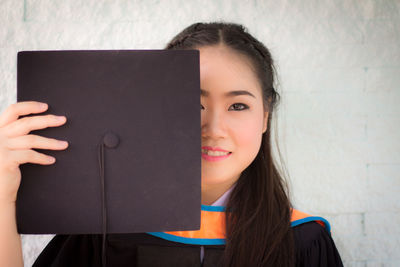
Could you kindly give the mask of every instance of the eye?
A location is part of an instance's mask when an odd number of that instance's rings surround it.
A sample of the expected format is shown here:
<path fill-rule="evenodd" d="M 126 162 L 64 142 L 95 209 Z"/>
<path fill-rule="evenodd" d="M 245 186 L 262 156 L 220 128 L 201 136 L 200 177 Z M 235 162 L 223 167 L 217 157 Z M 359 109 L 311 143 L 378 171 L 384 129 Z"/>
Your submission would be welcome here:
<path fill-rule="evenodd" d="M 238 111 L 249 109 L 247 108 L 249 108 L 246 104 L 240 103 L 236 103 L 231 106 L 237 107 L 241 107 L 243 108 L 235 109 L 233 110 Z"/>
<path fill-rule="evenodd" d="M 247 104 L 240 103 L 236 103 L 232 105 L 232 106 L 236 107 L 234 110 L 235 111 L 239 111 L 249 109 L 249 106 L 245 105 Z M 205 109 L 204 108 L 201 104 L 201 109 Z M 237 106 L 238 107 L 242 107 L 238 109 L 237 109 Z"/>

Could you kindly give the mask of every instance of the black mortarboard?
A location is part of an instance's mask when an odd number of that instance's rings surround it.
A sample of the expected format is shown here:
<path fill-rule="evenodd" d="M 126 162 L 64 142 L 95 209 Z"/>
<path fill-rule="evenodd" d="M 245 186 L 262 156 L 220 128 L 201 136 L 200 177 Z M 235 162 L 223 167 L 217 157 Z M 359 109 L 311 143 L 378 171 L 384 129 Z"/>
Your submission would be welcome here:
<path fill-rule="evenodd" d="M 49 166 L 29 163 L 21 165 L 22 179 L 17 198 L 17 222 L 18 232 L 24 234 L 89 234 L 102 233 L 106 217 L 107 233 L 123 233 L 186 230 L 200 229 L 201 195 L 200 77 L 199 50 L 70 50 L 66 51 L 22 51 L 18 53 L 17 76 L 17 102 L 32 100 L 49 103 L 47 112 L 28 116 L 50 114 L 65 115 L 68 121 L 62 126 L 32 131 L 32 134 L 69 141 L 69 147 L 64 150 L 35 150 L 55 157 L 57 162 Z"/>

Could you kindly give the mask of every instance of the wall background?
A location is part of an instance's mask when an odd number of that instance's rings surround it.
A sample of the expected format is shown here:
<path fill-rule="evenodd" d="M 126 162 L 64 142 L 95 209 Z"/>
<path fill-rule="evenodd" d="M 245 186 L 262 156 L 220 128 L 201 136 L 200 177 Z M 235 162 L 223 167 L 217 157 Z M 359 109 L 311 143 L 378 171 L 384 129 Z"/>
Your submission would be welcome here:
<path fill-rule="evenodd" d="M 54 0 L 0 0 L 0 111 L 16 101 L 16 53 L 21 50 L 82 49 L 161 49 L 176 33 L 194 22 L 222 20 L 244 24 L 253 35 L 269 47 L 275 59 L 280 77 L 281 106 L 278 112 L 278 130 L 280 147 L 289 171 L 294 203 L 299 210 L 325 217 L 331 222 L 334 240 L 346 266 L 400 266 L 400 136 L 400 6 L 400 1 L 358 0 L 257 1 L 241 0 L 234 1 L 196 0 L 187 1 L 175 0 L 134 0 L 80 0 L 76 1 Z M 25 265 L 30 267 L 36 257 L 53 236 L 49 235 L 30 236 L 22 235 Z"/>

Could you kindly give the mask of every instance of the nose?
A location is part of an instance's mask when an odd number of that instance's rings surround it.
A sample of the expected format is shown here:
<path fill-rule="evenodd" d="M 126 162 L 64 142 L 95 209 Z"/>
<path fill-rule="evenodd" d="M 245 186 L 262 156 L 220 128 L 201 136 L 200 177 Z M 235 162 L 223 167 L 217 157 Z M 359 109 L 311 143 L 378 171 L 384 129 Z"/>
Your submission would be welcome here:
<path fill-rule="evenodd" d="M 215 111 L 208 109 L 210 110 L 202 110 L 201 113 L 201 134 L 203 138 L 212 138 L 216 139 L 219 138 L 226 137 L 226 126 L 225 121 L 222 113 L 220 112 Z"/>

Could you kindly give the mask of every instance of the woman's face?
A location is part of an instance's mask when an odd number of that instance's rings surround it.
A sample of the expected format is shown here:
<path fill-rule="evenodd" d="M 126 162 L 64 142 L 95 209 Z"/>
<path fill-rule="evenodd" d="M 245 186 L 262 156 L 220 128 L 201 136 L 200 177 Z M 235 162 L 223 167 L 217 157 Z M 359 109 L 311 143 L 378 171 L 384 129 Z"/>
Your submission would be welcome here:
<path fill-rule="evenodd" d="M 211 190 L 224 192 L 236 182 L 242 172 L 255 158 L 260 148 L 262 135 L 267 129 L 268 112 L 264 112 L 260 85 L 251 67 L 250 62 L 246 57 L 223 46 L 206 46 L 197 48 L 200 52 L 201 105 L 202 167 L 202 190 Z M 207 156 L 204 152 L 204 147 L 218 148 L 231 152 L 228 156 L 217 157 L 212 155 Z"/>

